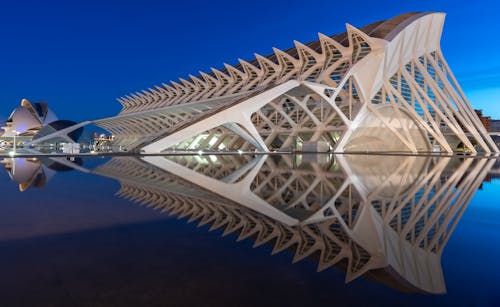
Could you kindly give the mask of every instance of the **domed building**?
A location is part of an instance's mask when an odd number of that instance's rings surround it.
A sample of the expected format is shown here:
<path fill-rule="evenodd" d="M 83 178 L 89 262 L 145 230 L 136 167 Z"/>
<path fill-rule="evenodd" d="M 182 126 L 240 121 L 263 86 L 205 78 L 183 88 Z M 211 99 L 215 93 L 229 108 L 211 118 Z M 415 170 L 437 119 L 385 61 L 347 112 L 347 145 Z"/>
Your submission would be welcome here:
<path fill-rule="evenodd" d="M 31 102 L 24 98 L 18 108 L 14 109 L 2 129 L 4 130 L 0 137 L 6 140 L 12 140 L 15 136 L 18 138 L 16 142 L 26 143 L 76 124 L 75 122 L 67 120 L 59 120 L 53 111 L 49 109 L 46 102 L 34 103 Z M 66 135 L 62 135 L 57 138 L 50 141 L 54 142 L 76 142 L 81 135 L 83 129 L 79 128 Z"/>
<path fill-rule="evenodd" d="M 20 106 L 13 111 L 6 122 L 6 126 L 1 128 L 5 129 L 2 136 L 7 137 L 11 137 L 18 135 L 34 136 L 40 129 L 42 127 L 58 119 L 54 112 L 49 109 L 46 102 L 33 103 L 25 99 L 23 99 Z"/>

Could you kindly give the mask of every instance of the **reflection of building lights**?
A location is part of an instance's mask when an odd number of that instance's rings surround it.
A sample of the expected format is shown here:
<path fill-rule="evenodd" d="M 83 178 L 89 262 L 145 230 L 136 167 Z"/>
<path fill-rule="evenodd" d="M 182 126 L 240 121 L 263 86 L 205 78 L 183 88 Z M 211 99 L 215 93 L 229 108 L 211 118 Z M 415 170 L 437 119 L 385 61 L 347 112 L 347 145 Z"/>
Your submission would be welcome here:
<path fill-rule="evenodd" d="M 242 150 L 238 150 L 238 154 L 242 155 L 241 154 L 244 152 Z"/>
<path fill-rule="evenodd" d="M 198 155 L 203 155 L 203 151 L 201 150 L 199 150 L 198 153 Z"/>
<path fill-rule="evenodd" d="M 203 142 L 203 140 L 208 136 L 205 134 L 200 134 L 189 144 L 187 148 L 195 149 L 199 144 Z"/>
<path fill-rule="evenodd" d="M 16 153 L 16 149 L 17 143 L 16 138 L 19 132 L 15 130 L 11 131 L 14 133 L 13 140 L 13 151 L 9 152 L 10 157 L 11 156 L 14 156 Z"/>
<path fill-rule="evenodd" d="M 214 155 L 210 155 L 209 157 L 212 163 L 217 163 L 218 161 L 217 157 Z"/>
<path fill-rule="evenodd" d="M 193 158 L 196 162 L 196 163 L 205 165 L 208 164 L 209 161 L 203 156 L 197 156 L 199 155 L 193 157 Z"/>
<path fill-rule="evenodd" d="M 208 143 L 211 148 L 218 140 L 218 137 L 217 136 L 213 136 Z"/>

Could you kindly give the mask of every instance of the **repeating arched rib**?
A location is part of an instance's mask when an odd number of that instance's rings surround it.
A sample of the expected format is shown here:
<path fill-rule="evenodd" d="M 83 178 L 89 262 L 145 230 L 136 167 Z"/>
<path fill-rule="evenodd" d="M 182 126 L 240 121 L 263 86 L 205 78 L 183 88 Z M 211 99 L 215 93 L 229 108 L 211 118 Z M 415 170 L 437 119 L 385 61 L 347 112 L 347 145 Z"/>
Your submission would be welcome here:
<path fill-rule="evenodd" d="M 282 69 L 280 65 L 273 62 L 267 58 L 262 56 L 258 54 L 255 54 L 256 59 L 263 70 L 263 74 L 262 79 L 259 84 L 260 86 L 264 86 L 278 79 Z"/>
<path fill-rule="evenodd" d="M 219 89 L 214 93 L 214 96 L 217 97 L 222 96 L 228 88 L 232 86 L 232 84 L 234 81 L 231 77 L 218 70 L 214 68 L 210 68 L 218 80 L 221 85 Z"/>
<path fill-rule="evenodd" d="M 294 75 L 298 74 L 301 65 L 300 64 L 301 62 L 297 59 L 282 51 L 276 48 L 272 48 L 277 58 L 278 62 L 281 67 L 281 71 L 278 82 L 281 82 L 289 79 Z"/>
<path fill-rule="evenodd" d="M 366 55 L 372 51 L 375 47 L 371 38 L 363 32 L 350 24 L 346 24 L 349 42 L 349 46 L 351 50 L 352 54 L 351 56 L 352 60 L 351 60 L 353 65 L 363 59 Z"/>
<path fill-rule="evenodd" d="M 233 87 L 228 90 L 227 94 L 230 94 L 238 92 L 245 83 L 248 78 L 247 74 L 236 68 L 232 66 L 225 63 L 224 62 L 224 66 L 234 81 Z"/>
<path fill-rule="evenodd" d="M 216 92 L 220 85 L 220 81 L 207 74 L 203 72 L 200 72 L 200 76 L 204 79 L 207 84 L 209 85 L 208 90 L 201 98 L 203 99 L 207 99 L 212 97 L 215 92 Z"/>
<path fill-rule="evenodd" d="M 184 101 L 189 94 L 189 89 L 186 89 L 185 87 L 178 83 L 174 81 L 170 81 L 170 83 L 177 91 L 179 94 L 176 103 L 180 103 L 184 102 Z"/>
<path fill-rule="evenodd" d="M 294 41 L 301 63 L 300 74 L 299 79 L 304 80 L 308 79 L 311 74 L 315 72 L 319 74 L 319 70 L 323 67 L 324 59 L 324 54 L 319 54 L 313 50 L 309 47 L 297 41 Z"/>
<path fill-rule="evenodd" d="M 199 100 L 202 95 L 205 94 L 208 89 L 208 84 L 197 77 L 193 76 L 194 75 L 189 75 L 190 78 L 195 85 L 197 89 L 197 91 L 195 95 L 193 95 L 193 101 Z"/>
<path fill-rule="evenodd" d="M 163 83 L 163 87 L 169 92 L 170 96 L 170 97 L 165 103 L 163 106 L 166 106 L 174 104 L 179 98 L 179 94 L 177 90 L 173 87 L 167 84 Z"/>
<path fill-rule="evenodd" d="M 238 59 L 241 65 L 248 77 L 247 84 L 243 85 L 242 91 L 247 91 L 251 90 L 256 87 L 260 80 L 263 75 L 263 71 L 255 66 L 241 59 Z"/>
<path fill-rule="evenodd" d="M 192 101 L 193 96 L 197 95 L 196 94 L 196 85 L 182 78 L 179 78 L 180 81 L 184 87 L 185 88 L 187 89 L 188 94 L 185 99 L 187 103 L 188 102 Z"/>

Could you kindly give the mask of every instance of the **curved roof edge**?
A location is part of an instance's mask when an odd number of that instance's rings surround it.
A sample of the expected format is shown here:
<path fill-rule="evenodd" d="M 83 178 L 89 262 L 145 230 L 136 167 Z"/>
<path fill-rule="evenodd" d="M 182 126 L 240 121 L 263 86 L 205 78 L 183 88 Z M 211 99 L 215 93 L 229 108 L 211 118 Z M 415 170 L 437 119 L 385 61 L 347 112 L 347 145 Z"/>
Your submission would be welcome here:
<path fill-rule="evenodd" d="M 441 12 L 432 12 L 413 12 L 400 15 L 394 17 L 383 22 L 374 29 L 369 33 L 367 33 L 369 36 L 386 40 L 387 41 L 391 41 L 406 27 L 410 24 L 424 16 L 435 14 L 446 14 Z"/>

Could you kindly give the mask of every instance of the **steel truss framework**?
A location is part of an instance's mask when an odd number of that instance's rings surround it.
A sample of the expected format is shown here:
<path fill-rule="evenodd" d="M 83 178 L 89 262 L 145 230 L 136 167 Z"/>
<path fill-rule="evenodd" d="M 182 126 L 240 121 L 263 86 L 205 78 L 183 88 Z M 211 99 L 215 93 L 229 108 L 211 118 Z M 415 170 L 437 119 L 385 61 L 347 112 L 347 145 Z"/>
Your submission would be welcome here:
<path fill-rule="evenodd" d="M 210 230 L 223 228 L 223 236 L 234 232 L 240 240 L 251 237 L 256 245 L 273 244 L 273 253 L 289 250 L 294 254 L 294 262 L 309 257 L 318 260 L 318 271 L 335 266 L 346 271 L 346 282 L 361 276 L 370 276 L 391 286 L 408 291 L 435 293 L 446 292 L 440 261 L 442 251 L 470 200 L 495 161 L 472 159 L 462 160 L 447 158 L 437 160 L 426 157 L 396 157 L 398 163 L 382 157 L 342 156 L 321 163 L 296 160 L 293 156 L 276 157 L 239 155 L 219 156 L 148 157 L 141 159 L 122 157 L 114 158 L 93 172 L 119 180 L 122 185 L 118 195 L 179 217 L 203 225 L 211 225 Z"/>
<path fill-rule="evenodd" d="M 382 151 L 405 152 L 420 152 L 439 151 L 451 153 L 461 144 L 472 152 L 499 152 L 497 148 L 476 115 L 447 64 L 440 49 L 440 40 L 444 19 L 444 13 L 409 13 L 359 29 L 348 24 L 346 33 L 333 36 L 319 35 L 319 40 L 306 44 L 295 42 L 295 47 L 285 51 L 275 49 L 273 54 L 266 56 L 257 55 L 251 62 L 240 60 L 236 66 L 225 64 L 225 68 L 182 79 L 121 98 L 122 110 L 117 116 L 95 122 L 115 135 L 117 145 L 152 153 L 171 149 L 194 150 L 208 149 L 219 150 L 255 150 L 262 151 L 299 149 L 306 142 L 323 142 L 336 152 L 377 152 Z"/>

